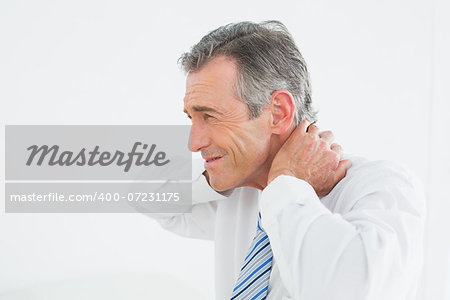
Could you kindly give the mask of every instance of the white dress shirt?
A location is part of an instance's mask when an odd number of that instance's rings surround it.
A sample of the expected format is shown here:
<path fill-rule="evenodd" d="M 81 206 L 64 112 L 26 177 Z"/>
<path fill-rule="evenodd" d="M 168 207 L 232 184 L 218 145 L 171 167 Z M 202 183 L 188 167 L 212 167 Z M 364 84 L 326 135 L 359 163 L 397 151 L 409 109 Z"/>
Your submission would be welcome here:
<path fill-rule="evenodd" d="M 152 215 L 163 227 L 183 236 L 215 240 L 216 300 L 229 300 L 243 261 L 256 231 L 258 210 L 262 217 L 262 225 L 269 237 L 274 257 L 270 279 L 267 299 L 330 300 L 409 300 L 414 299 L 421 273 L 423 258 L 423 237 L 425 218 L 425 200 L 421 183 L 403 167 L 388 161 L 370 161 L 357 157 L 350 157 L 353 164 L 345 176 L 326 197 L 319 198 L 312 187 L 305 181 L 289 176 L 279 176 L 262 191 L 247 187 L 234 189 L 230 195 L 225 196 L 214 191 L 203 176 L 203 161 L 194 161 L 193 170 L 194 175 L 192 212 L 183 214 L 156 214 Z"/>

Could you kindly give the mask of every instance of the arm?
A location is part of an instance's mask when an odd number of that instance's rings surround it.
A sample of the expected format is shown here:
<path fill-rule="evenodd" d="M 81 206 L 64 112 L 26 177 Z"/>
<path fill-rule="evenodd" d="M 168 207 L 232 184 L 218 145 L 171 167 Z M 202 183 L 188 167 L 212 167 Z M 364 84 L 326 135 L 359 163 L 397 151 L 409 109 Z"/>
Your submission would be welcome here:
<path fill-rule="evenodd" d="M 334 214 L 322 204 L 313 187 L 305 181 L 291 176 L 279 176 L 263 191 L 260 205 L 262 224 L 270 239 L 275 259 L 279 266 L 280 274 L 293 299 L 343 299 L 347 300 L 376 299 L 399 299 L 399 293 L 412 286 L 421 267 L 422 257 L 422 241 L 424 222 L 424 198 L 420 186 L 415 179 L 402 169 L 392 164 L 378 162 L 365 164 L 349 171 L 347 175 L 328 196 L 335 198 L 340 208 L 340 214 Z"/>
<path fill-rule="evenodd" d="M 158 213 L 146 214 L 150 217 L 155 220 L 164 228 L 176 234 L 187 237 L 194 238 L 212 240 L 214 240 L 215 220 L 217 205 L 217 201 L 226 197 L 218 193 L 211 188 L 203 174 L 202 161 L 200 160 L 193 160 L 193 169 L 192 198 L 191 212 L 187 213 Z"/>

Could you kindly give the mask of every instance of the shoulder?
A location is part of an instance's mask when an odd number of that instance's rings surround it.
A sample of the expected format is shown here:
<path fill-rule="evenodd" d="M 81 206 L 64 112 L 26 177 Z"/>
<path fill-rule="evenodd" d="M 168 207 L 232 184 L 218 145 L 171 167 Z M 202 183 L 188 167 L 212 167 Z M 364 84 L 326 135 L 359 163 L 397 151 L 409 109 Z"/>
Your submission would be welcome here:
<path fill-rule="evenodd" d="M 397 162 L 386 160 L 369 160 L 365 158 L 351 155 L 343 158 L 352 160 L 352 165 L 349 169 L 345 177 L 341 183 L 352 184 L 354 188 L 358 187 L 364 190 L 370 190 L 371 187 L 377 187 L 385 185 L 399 184 L 402 186 L 410 186 L 416 188 L 421 186 L 421 184 L 417 177 L 411 171 L 406 165 Z"/>
<path fill-rule="evenodd" d="M 360 181 L 368 183 L 372 180 L 383 181 L 396 179 L 402 181 L 406 184 L 413 184 L 413 182 L 417 180 L 416 176 L 412 173 L 406 165 L 397 162 L 386 160 L 371 160 L 361 157 L 351 155 L 343 158 L 352 160 L 352 167 L 348 171 L 346 177 L 347 180 Z"/>
<path fill-rule="evenodd" d="M 401 163 L 385 160 L 375 160 L 373 161 L 357 156 L 350 155 L 343 158 L 352 160 L 352 166 L 347 172 L 346 176 L 340 181 L 329 195 L 334 199 L 334 206 L 340 210 L 349 210 L 353 209 L 359 205 L 366 205 L 389 209 L 394 207 L 399 208 L 411 209 L 417 212 L 424 212 L 425 208 L 425 202 L 424 189 L 422 183 L 408 167 Z"/>

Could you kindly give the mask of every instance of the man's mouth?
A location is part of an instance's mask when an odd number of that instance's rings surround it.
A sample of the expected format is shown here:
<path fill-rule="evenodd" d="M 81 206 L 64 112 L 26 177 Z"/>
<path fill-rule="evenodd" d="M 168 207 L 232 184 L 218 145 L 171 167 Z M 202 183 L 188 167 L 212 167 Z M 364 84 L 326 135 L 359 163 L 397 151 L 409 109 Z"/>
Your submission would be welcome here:
<path fill-rule="evenodd" d="M 217 160 L 223 157 L 217 156 L 217 157 L 213 157 L 206 160 L 207 163 Z"/>

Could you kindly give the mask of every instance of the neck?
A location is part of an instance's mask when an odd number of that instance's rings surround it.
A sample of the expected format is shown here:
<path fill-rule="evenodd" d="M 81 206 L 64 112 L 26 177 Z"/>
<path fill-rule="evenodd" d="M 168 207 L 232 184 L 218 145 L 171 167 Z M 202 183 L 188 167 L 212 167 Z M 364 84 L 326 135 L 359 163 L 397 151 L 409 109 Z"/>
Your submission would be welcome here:
<path fill-rule="evenodd" d="M 273 135 L 270 142 L 270 148 L 269 153 L 265 161 L 258 171 L 254 175 L 252 179 L 241 186 L 246 186 L 256 188 L 260 190 L 264 190 L 267 185 L 268 178 L 272 163 L 276 155 L 287 139 L 292 131 L 291 129 L 287 134 L 283 135 L 284 136 Z"/>

